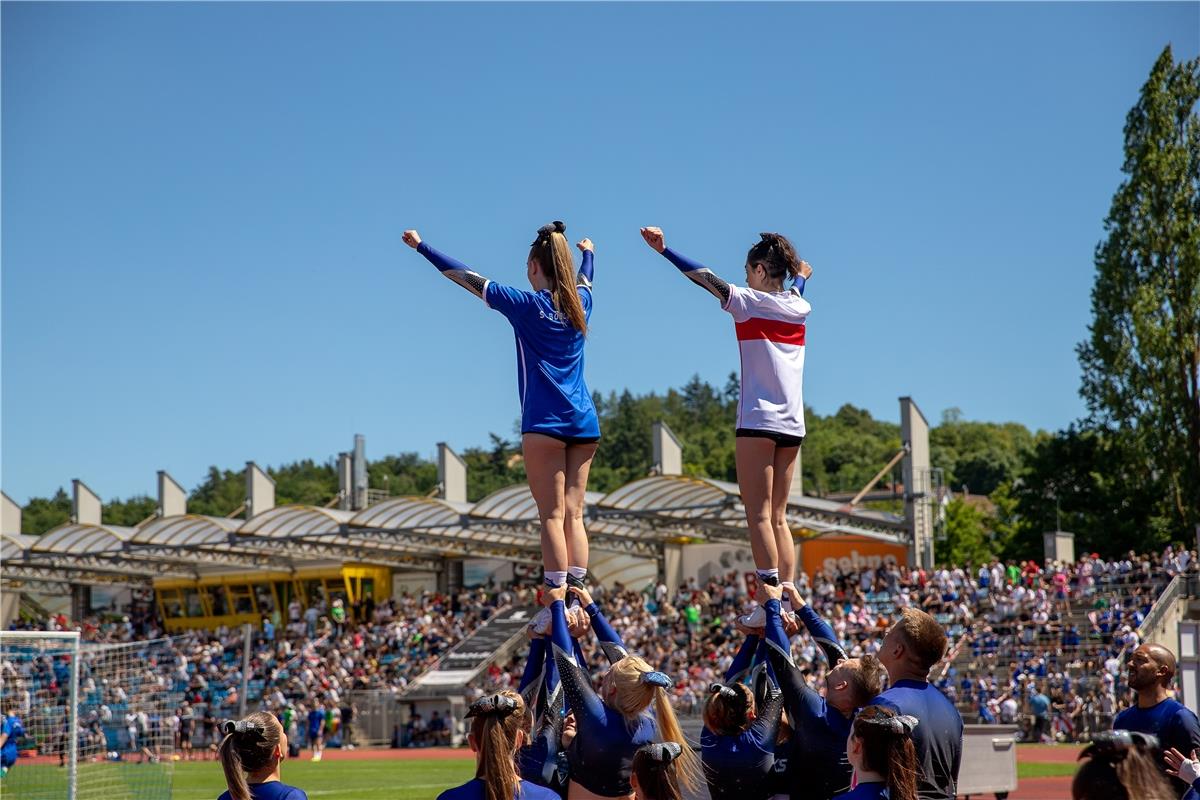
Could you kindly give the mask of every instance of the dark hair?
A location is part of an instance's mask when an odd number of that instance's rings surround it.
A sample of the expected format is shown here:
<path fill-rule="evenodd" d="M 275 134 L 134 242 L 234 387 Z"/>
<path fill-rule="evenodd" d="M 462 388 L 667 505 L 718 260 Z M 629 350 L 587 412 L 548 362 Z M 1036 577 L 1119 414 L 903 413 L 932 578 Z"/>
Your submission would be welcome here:
<path fill-rule="evenodd" d="M 703 710 L 703 722 L 714 733 L 727 736 L 739 734 L 749 725 L 748 715 L 754 706 L 753 696 L 749 687 L 740 683 L 729 684 L 713 683 L 708 687 L 709 695 Z"/>
<path fill-rule="evenodd" d="M 632 762 L 631 773 L 636 776 L 639 788 L 648 800 L 682 800 L 682 796 L 675 762 L 682 754 L 682 746 L 675 742 L 660 742 L 643 746 L 636 751 Z"/>
<path fill-rule="evenodd" d="M 1082 751 L 1079 758 L 1083 761 L 1072 782 L 1072 800 L 1174 800 L 1176 794 L 1157 766 L 1158 740 L 1153 736 L 1121 730 L 1096 734 L 1093 743 Z"/>
<path fill-rule="evenodd" d="M 906 608 L 901 612 L 901 617 L 895 624 L 915 658 L 927 671 L 940 661 L 946 653 L 948 641 L 943 627 L 929 614 L 918 609 Z"/>
<path fill-rule="evenodd" d="M 227 786 L 232 800 L 252 800 L 245 774 L 257 772 L 270 764 L 276 747 L 280 744 L 281 724 L 268 712 L 253 712 L 241 721 L 226 720 L 220 728 L 225 735 L 219 747 L 219 757 L 226 779 Z"/>
<path fill-rule="evenodd" d="M 479 761 L 476 776 L 484 782 L 486 800 L 511 800 L 516 794 L 520 779 L 515 760 L 518 732 L 530 730 L 531 722 L 524 700 L 515 692 L 507 690 L 481 698 L 471 705 L 467 717 L 472 718 L 471 733 L 479 753 Z"/>
<path fill-rule="evenodd" d="M 897 715 L 893 710 L 882 706 L 872 705 L 861 710 L 855 718 L 852 731 L 854 736 L 863 742 L 863 758 L 865 769 L 884 775 L 890 800 L 917 800 L 916 778 L 918 767 L 917 757 L 910 733 L 918 722 L 914 717 Z"/>
<path fill-rule="evenodd" d="M 561 221 L 556 221 L 538 228 L 537 237 L 531 246 L 529 259 L 539 264 L 550 283 L 550 290 L 556 310 L 579 332 L 586 334 L 587 325 L 585 313 L 576 286 L 576 277 L 572 255 L 565 236 L 565 224 Z"/>
<path fill-rule="evenodd" d="M 787 238 L 777 233 L 764 232 L 760 234 L 761 240 L 750 248 L 747 257 L 747 264 L 761 264 L 771 279 L 782 280 L 787 277 L 794 279 L 799 277 L 801 260 L 797 255 L 793 246 Z"/>

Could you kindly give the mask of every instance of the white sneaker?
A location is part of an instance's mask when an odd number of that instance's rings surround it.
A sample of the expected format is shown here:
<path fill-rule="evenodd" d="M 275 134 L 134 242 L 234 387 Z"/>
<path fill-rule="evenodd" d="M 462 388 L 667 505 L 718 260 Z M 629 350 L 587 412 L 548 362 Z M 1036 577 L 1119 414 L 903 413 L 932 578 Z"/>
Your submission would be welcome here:
<path fill-rule="evenodd" d="M 765 609 L 761 606 L 756 606 L 753 611 L 739 618 L 738 621 L 744 626 L 750 628 L 756 628 L 765 627 Z"/>
<path fill-rule="evenodd" d="M 549 607 L 543 607 L 533 618 L 528 625 L 534 634 L 542 636 L 549 635 L 552 625 L 552 616 Z"/>

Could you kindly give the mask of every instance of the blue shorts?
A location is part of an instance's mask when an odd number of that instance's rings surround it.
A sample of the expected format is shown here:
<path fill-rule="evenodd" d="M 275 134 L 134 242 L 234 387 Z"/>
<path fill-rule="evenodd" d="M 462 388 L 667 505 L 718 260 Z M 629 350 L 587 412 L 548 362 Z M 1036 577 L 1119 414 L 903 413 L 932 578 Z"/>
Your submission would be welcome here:
<path fill-rule="evenodd" d="M 9 754 L 5 753 L 0 755 L 0 767 L 6 768 L 11 768 L 16 762 L 17 758 L 16 754 Z"/>

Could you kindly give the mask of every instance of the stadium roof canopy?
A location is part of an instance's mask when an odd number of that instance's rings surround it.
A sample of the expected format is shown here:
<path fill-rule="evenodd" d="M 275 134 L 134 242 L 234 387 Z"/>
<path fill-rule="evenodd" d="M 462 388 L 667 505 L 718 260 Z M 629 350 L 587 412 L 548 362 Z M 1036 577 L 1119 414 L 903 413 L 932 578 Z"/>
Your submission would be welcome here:
<path fill-rule="evenodd" d="M 454 503 L 427 497 L 392 497 L 358 512 L 301 505 L 277 506 L 245 520 L 187 514 L 158 517 L 133 528 L 69 523 L 36 537 L 5 533 L 0 543 L 0 575 L 5 581 L 146 584 L 154 577 L 196 577 L 215 570 L 250 568 L 289 571 L 315 562 L 358 561 L 407 569 L 438 570 L 448 557 L 497 557 L 533 563 L 541 559 L 538 512 L 527 484 L 503 488 L 474 503 Z M 665 544 L 696 541 L 746 543 L 745 515 L 736 483 L 672 475 L 656 475 L 632 481 L 607 494 L 592 491 L 586 495 L 589 539 L 594 550 L 657 557 Z M 845 507 L 835 502 L 794 494 L 789 498 L 788 515 L 793 532 L 802 539 L 839 532 L 906 545 L 910 537 L 904 520 L 894 515 Z"/>

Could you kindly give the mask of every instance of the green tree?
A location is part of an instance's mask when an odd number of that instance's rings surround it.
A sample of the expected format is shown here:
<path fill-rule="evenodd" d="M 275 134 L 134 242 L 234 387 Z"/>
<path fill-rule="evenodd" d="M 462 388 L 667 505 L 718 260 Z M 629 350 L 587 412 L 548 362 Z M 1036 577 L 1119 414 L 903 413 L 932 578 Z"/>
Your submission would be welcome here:
<path fill-rule="evenodd" d="M 1200 59 L 1175 64 L 1169 45 L 1157 59 L 1137 103 L 1126 118 L 1123 171 L 1127 177 L 1115 193 L 1105 225 L 1107 237 L 1095 250 L 1096 276 L 1091 296 L 1093 317 L 1089 338 L 1077 347 L 1083 374 L 1082 391 L 1094 424 L 1120 438 L 1123 448 L 1160 485 L 1162 500 L 1158 514 L 1175 534 L 1200 532 L 1200 119 L 1195 110 L 1200 91 Z"/>
<path fill-rule="evenodd" d="M 994 556 L 991 519 L 987 513 L 976 505 L 966 502 L 960 497 L 953 497 L 944 509 L 943 535 L 935 541 L 935 561 L 940 564 L 964 565 L 969 563 L 975 565 L 989 560 Z"/>
<path fill-rule="evenodd" d="M 70 497 L 61 486 L 51 498 L 31 498 L 22 511 L 22 534 L 39 535 L 69 521 L 72 511 L 72 502 Z"/>
<path fill-rule="evenodd" d="M 102 520 L 104 524 L 129 527 L 135 526 L 155 515 L 157 511 L 157 500 L 144 495 L 131 497 L 127 500 L 114 500 L 102 506 Z"/>

